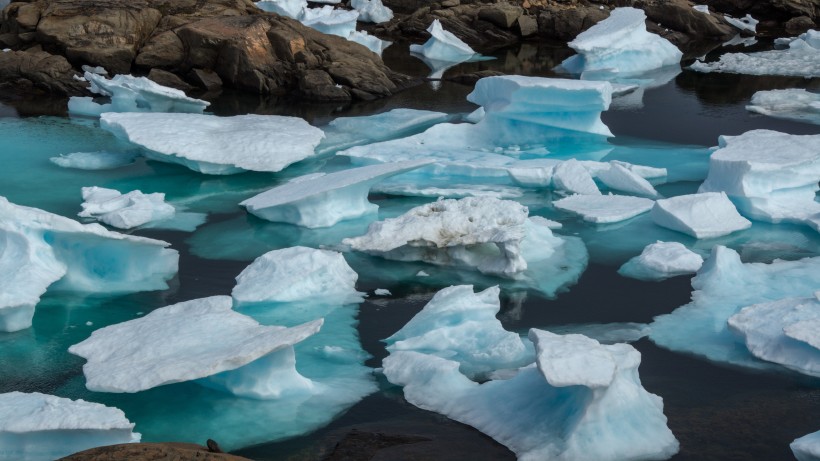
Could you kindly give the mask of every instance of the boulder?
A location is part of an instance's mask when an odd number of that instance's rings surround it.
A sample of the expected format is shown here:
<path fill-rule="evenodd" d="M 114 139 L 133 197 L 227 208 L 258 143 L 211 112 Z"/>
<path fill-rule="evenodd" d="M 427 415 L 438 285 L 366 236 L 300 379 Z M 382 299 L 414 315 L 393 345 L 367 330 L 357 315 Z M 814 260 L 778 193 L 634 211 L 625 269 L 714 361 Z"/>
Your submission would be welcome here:
<path fill-rule="evenodd" d="M 218 89 L 222 87 L 223 83 L 219 75 L 212 71 L 208 70 L 195 68 L 188 73 L 187 77 L 190 82 L 196 86 L 210 91 Z"/>
<path fill-rule="evenodd" d="M 173 73 L 156 68 L 153 68 L 146 77 L 158 84 L 169 87 L 181 90 L 186 92 L 195 89 L 195 87 L 183 81 L 180 77 Z"/>
<path fill-rule="evenodd" d="M 804 33 L 809 30 L 817 27 L 814 21 L 810 17 L 806 16 L 799 16 L 788 20 L 785 24 L 785 30 L 787 34 L 795 36 Z"/>
<path fill-rule="evenodd" d="M 635 6 L 644 10 L 650 23 L 659 24 L 662 29 L 669 29 L 684 34 L 687 41 L 692 39 L 709 40 L 725 40 L 735 35 L 737 31 L 723 19 L 722 15 L 702 13 L 694 9 L 688 0 L 647 0 L 635 2 Z M 678 45 L 681 40 L 672 40 Z"/>
<path fill-rule="evenodd" d="M 538 30 L 540 35 L 549 38 L 564 41 L 569 41 L 574 39 L 577 35 L 593 26 L 595 24 L 609 16 L 609 9 L 601 9 L 597 6 L 590 5 L 586 6 L 582 5 L 576 5 L 574 6 L 564 6 L 543 9 L 538 16 Z"/>
<path fill-rule="evenodd" d="M 0 52 L 0 82 L 7 85 L 19 86 L 25 88 L 34 87 L 47 92 L 61 94 L 76 94 L 82 91 L 86 85 L 73 78 L 77 73 L 71 65 L 63 56 L 55 55 L 39 50 L 17 51 Z"/>
<path fill-rule="evenodd" d="M 497 3 L 480 9 L 478 15 L 479 18 L 485 20 L 505 29 L 510 29 L 523 12 L 523 8 L 519 6 L 508 3 Z"/>

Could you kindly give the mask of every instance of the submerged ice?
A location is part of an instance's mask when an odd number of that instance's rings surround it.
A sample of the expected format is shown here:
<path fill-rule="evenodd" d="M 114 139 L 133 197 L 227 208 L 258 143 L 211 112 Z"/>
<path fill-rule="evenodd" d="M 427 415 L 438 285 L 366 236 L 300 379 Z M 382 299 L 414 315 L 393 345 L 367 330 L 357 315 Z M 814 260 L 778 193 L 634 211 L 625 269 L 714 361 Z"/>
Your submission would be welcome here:
<path fill-rule="evenodd" d="M 788 89 L 765 91 L 758 91 L 752 97 L 750 104 L 746 106 L 747 110 L 772 117 L 806 122 L 820 125 L 820 94 L 807 91 L 803 89 Z"/>
<path fill-rule="evenodd" d="M 700 269 L 703 263 L 703 258 L 679 242 L 663 242 L 659 241 L 645 247 L 641 254 L 629 260 L 619 268 L 618 273 L 624 276 L 642 280 L 648 280 L 657 281 L 683 274 L 694 274 Z"/>
<path fill-rule="evenodd" d="M 159 193 L 144 194 L 137 190 L 124 194 L 112 189 L 96 187 L 84 187 L 82 191 L 83 201 L 82 205 L 83 211 L 79 213 L 80 217 L 92 218 L 116 228 L 129 229 L 153 222 L 171 219 L 175 213 L 175 208 L 165 202 L 165 194 Z"/>
<path fill-rule="evenodd" d="M 820 31 L 810 30 L 789 43 L 788 48 L 783 50 L 774 50 L 751 53 L 728 53 L 721 55 L 719 61 L 705 63 L 698 61 L 691 65 L 690 69 L 702 72 L 717 72 L 756 75 L 771 75 L 794 76 L 809 78 L 820 77 Z"/>

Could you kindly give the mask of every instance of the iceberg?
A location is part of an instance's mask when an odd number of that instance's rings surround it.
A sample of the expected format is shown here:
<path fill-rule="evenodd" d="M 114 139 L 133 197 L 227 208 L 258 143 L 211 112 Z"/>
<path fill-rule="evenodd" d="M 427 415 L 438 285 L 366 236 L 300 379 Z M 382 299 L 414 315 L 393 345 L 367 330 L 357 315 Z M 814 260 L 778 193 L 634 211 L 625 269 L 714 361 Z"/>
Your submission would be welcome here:
<path fill-rule="evenodd" d="M 379 164 L 350 169 L 290 182 L 274 188 L 241 202 L 248 212 L 268 221 L 285 222 L 310 228 L 329 227 L 343 220 L 356 218 L 378 211 L 378 206 L 367 201 L 371 186 L 388 177 L 410 171 L 430 163 L 427 159 L 407 162 Z"/>
<path fill-rule="evenodd" d="M 705 192 L 696 194 L 683 195 L 656 201 L 651 213 L 651 217 L 656 224 L 673 230 L 687 234 L 697 239 L 720 237 L 741 230 L 750 228 L 752 223 L 740 215 L 735 207 L 724 192 Z"/>
<path fill-rule="evenodd" d="M 210 103 L 206 101 L 187 97 L 183 91 L 159 85 L 145 77 L 136 77 L 129 75 L 116 75 L 110 80 L 101 75 L 86 71 L 83 76 L 90 84 L 89 90 L 93 93 L 110 97 L 111 102 L 107 104 L 98 104 L 90 97 L 70 97 L 68 104 L 68 110 L 70 114 L 98 117 L 105 112 L 165 112 L 202 113 Z"/>
<path fill-rule="evenodd" d="M 724 14 L 724 18 L 726 22 L 738 29 L 742 31 L 751 32 L 752 34 L 756 33 L 756 27 L 759 21 L 754 19 L 751 15 L 747 14 L 744 18 L 735 18 L 727 14 Z"/>
<path fill-rule="evenodd" d="M 749 111 L 777 118 L 801 121 L 820 125 L 820 94 L 809 92 L 803 89 L 792 89 L 757 91 L 752 97 L 750 104 L 745 107 Z"/>
<path fill-rule="evenodd" d="M 632 460 L 666 459 L 678 451 L 678 442 L 667 426 L 661 398 L 646 391 L 641 385 L 637 370 L 640 363 L 640 353 L 627 344 L 603 345 L 579 335 L 561 336 L 533 329 L 528 336 L 536 345 L 537 367 L 525 367 L 511 378 L 477 384 L 459 372 L 459 362 L 416 352 L 394 352 L 383 361 L 384 373 L 390 382 L 404 387 L 405 398 L 412 404 L 474 427 L 511 449 L 521 461 L 550 460 Z"/>
<path fill-rule="evenodd" d="M 180 164 L 200 173 L 211 174 L 231 174 L 247 171 L 277 172 L 296 162 L 303 160 L 314 155 L 314 150 L 324 136 L 323 132 L 299 118 L 293 117 L 265 115 L 244 115 L 229 117 L 195 114 L 115 113 L 105 113 L 100 118 L 100 126 L 121 138 L 143 147 L 145 156 L 153 160 Z M 183 131 L 179 130 L 180 125 L 187 128 Z"/>
<path fill-rule="evenodd" d="M 477 54 L 472 48 L 450 32 L 444 30 L 438 19 L 434 19 L 427 31 L 432 36 L 428 41 L 421 45 L 415 44 L 410 45 L 410 52 L 418 54 L 435 61 L 452 62 L 464 62 Z"/>
<path fill-rule="evenodd" d="M 820 460 L 820 431 L 798 438 L 790 444 L 791 450 L 798 461 L 816 461 Z"/>
<path fill-rule="evenodd" d="M 557 209 L 580 215 L 584 220 L 598 224 L 613 223 L 626 220 L 647 212 L 653 208 L 655 202 L 646 198 L 616 195 L 573 195 L 553 202 L 553 206 Z"/>
<path fill-rule="evenodd" d="M 134 424 L 129 421 L 121 410 L 96 403 L 59 397 L 40 393 L 9 392 L 0 394 L 0 461 L 50 461 L 81 451 L 100 446 L 140 442 L 140 434 L 132 432 Z"/>
<path fill-rule="evenodd" d="M 71 168 L 85 170 L 101 170 L 114 169 L 133 164 L 138 154 L 129 152 L 118 152 L 99 151 L 95 152 L 76 152 L 53 157 L 48 160 L 64 168 Z"/>
<path fill-rule="evenodd" d="M 474 294 L 472 285 L 449 286 L 437 292 L 424 308 L 396 333 L 384 340 L 388 344 L 386 348 L 391 354 L 400 351 L 413 351 L 445 358 L 459 363 L 461 373 L 470 377 L 485 376 L 494 371 L 505 369 L 516 369 L 532 363 L 534 357 L 531 349 L 527 347 L 518 334 L 504 329 L 496 317 L 500 310 L 499 287 L 495 286 Z"/>
<path fill-rule="evenodd" d="M 301 17 L 297 18 L 303 24 L 314 29 L 326 34 L 339 36 L 347 39 L 356 29 L 356 23 L 359 16 L 359 12 L 354 10 L 346 10 L 336 9 L 330 5 L 326 5 L 320 8 L 308 8 L 303 10 Z"/>
<path fill-rule="evenodd" d="M 599 72 L 610 74 L 637 74 L 668 66 L 678 65 L 683 53 L 669 41 L 646 30 L 646 15 L 643 10 L 629 7 L 613 9 L 610 16 L 580 34 L 569 44 L 578 54 L 566 60 L 560 65 L 570 73 L 584 75 Z"/>
<path fill-rule="evenodd" d="M 308 6 L 307 0 L 263 0 L 263 1 L 254 2 L 256 6 L 264 11 L 271 12 L 294 19 L 299 20 Z"/>
<path fill-rule="evenodd" d="M 364 22 L 377 23 L 381 23 L 389 21 L 393 18 L 393 13 L 391 9 L 383 5 L 382 0 L 351 0 L 350 7 L 359 12 L 358 20 Z"/>
<path fill-rule="evenodd" d="M 77 216 L 92 218 L 116 228 L 125 229 L 130 229 L 153 222 L 171 219 L 175 213 L 175 208 L 165 202 L 165 194 L 159 193 L 144 194 L 138 190 L 132 191 L 124 194 L 112 189 L 96 187 L 83 187 L 82 194 L 84 201 L 81 205 L 84 210 Z"/>
<path fill-rule="evenodd" d="M 374 35 L 370 35 L 365 31 L 354 31 L 347 37 L 347 40 L 360 44 L 364 46 L 381 57 L 384 50 L 392 44 L 393 42 L 380 39 Z"/>
<path fill-rule="evenodd" d="M 693 8 L 694 9 L 699 12 L 706 14 L 710 14 L 708 5 L 694 5 Z"/>
<path fill-rule="evenodd" d="M 623 276 L 642 280 L 657 281 L 680 275 L 696 273 L 703 264 L 703 258 L 679 242 L 663 242 L 659 241 L 645 247 L 639 256 L 634 257 L 621 266 L 617 272 Z"/>
<path fill-rule="evenodd" d="M 774 75 L 806 77 L 804 78 L 820 77 L 820 31 L 810 30 L 789 43 L 787 49 L 764 51 L 753 53 L 731 53 L 723 54 L 718 61 L 708 63 L 697 61 L 689 67 L 693 70 L 703 72 L 714 72 L 756 75 Z"/>

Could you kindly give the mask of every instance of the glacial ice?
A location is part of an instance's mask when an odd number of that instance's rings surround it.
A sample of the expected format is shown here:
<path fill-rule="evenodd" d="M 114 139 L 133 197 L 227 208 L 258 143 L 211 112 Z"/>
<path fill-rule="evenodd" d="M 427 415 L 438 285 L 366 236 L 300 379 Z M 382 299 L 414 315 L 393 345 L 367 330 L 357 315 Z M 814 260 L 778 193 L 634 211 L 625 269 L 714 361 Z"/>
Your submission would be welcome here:
<path fill-rule="evenodd" d="M 599 224 L 620 222 L 650 211 L 654 205 L 654 201 L 645 198 L 619 195 L 573 195 L 553 202 L 553 206 L 558 209 L 579 215 L 586 221 Z"/>
<path fill-rule="evenodd" d="M 735 207 L 724 192 L 705 192 L 696 194 L 682 195 L 656 201 L 651 213 L 652 220 L 658 225 L 687 234 L 698 239 L 719 237 L 751 227 L 751 222 L 740 215 Z"/>
<path fill-rule="evenodd" d="M 359 15 L 359 11 L 336 9 L 330 5 L 326 5 L 320 8 L 310 8 L 304 9 L 301 16 L 297 19 L 305 25 L 326 34 L 339 36 L 347 39 L 356 29 L 356 25 Z"/>
<path fill-rule="evenodd" d="M 130 152 L 117 152 L 100 151 L 96 152 L 76 152 L 53 157 L 48 160 L 62 167 L 86 170 L 101 170 L 114 169 L 134 163 L 137 154 Z"/>
<path fill-rule="evenodd" d="M 799 438 L 793 441 L 790 445 L 791 450 L 798 461 L 820 461 L 820 431 L 818 431 Z"/>
<path fill-rule="evenodd" d="M 705 14 L 710 14 L 708 5 L 694 5 L 693 8 L 695 10 Z"/>
<path fill-rule="evenodd" d="M 134 424 L 129 421 L 121 410 L 96 403 L 59 397 L 40 393 L 23 393 L 17 391 L 0 394 L 0 461 L 49 461 L 81 451 L 100 446 L 136 442 L 140 442 L 140 434 L 132 432 Z"/>
<path fill-rule="evenodd" d="M 350 41 L 358 43 L 364 46 L 380 56 L 382 56 L 383 51 L 394 42 L 383 40 L 373 35 L 368 34 L 366 31 L 353 31 L 346 38 Z"/>
<path fill-rule="evenodd" d="M 588 170 L 575 159 L 571 159 L 560 163 L 555 166 L 552 175 L 552 181 L 555 189 L 572 194 L 596 196 L 602 195 Z"/>
<path fill-rule="evenodd" d="M 152 222 L 171 219 L 175 213 L 175 208 L 165 202 L 165 195 L 161 193 L 144 194 L 137 190 L 124 194 L 112 189 L 96 187 L 83 187 L 82 194 L 84 201 L 81 205 L 84 210 L 77 216 L 92 218 L 116 228 L 125 229 L 131 229 Z"/>
<path fill-rule="evenodd" d="M 416 169 L 431 162 L 423 159 L 414 161 L 373 165 L 345 170 L 287 183 L 264 192 L 240 203 L 248 212 L 268 221 L 285 222 L 310 228 L 329 227 L 343 220 L 356 218 L 378 211 L 378 206 L 368 201 L 368 194 L 372 186 L 386 178 Z"/>
<path fill-rule="evenodd" d="M 68 104 L 68 111 L 72 114 L 98 117 L 105 112 L 167 112 L 202 113 L 210 103 L 202 100 L 187 97 L 183 91 L 159 85 L 145 77 L 136 77 L 129 75 L 117 75 L 109 80 L 103 76 L 86 71 L 83 76 L 90 84 L 89 90 L 94 93 L 110 97 L 112 102 L 105 104 L 98 104 L 90 97 L 70 97 Z"/>
<path fill-rule="evenodd" d="M 470 284 L 445 288 L 435 294 L 425 307 L 397 332 L 385 340 L 389 352 L 413 351 L 445 358 L 459 363 L 461 373 L 470 377 L 483 376 L 494 371 L 504 369 L 516 369 L 533 362 L 533 354 L 517 333 L 505 330 L 496 316 L 500 312 L 499 289 L 496 285 L 476 294 Z"/>
<path fill-rule="evenodd" d="M 431 34 L 431 38 L 422 45 L 414 44 L 410 45 L 410 52 L 418 54 L 435 61 L 454 62 L 461 62 L 471 59 L 476 53 L 472 48 L 450 32 L 444 30 L 438 19 L 435 19 L 428 28 L 427 32 Z"/>
<path fill-rule="evenodd" d="M 598 180 L 610 189 L 644 197 L 653 198 L 657 198 L 658 194 L 652 185 L 643 177 L 639 174 L 631 170 L 626 166 L 619 162 L 611 162 L 609 168 L 598 172 L 596 176 Z"/>
<path fill-rule="evenodd" d="M 715 72 L 757 75 L 771 75 L 794 76 L 809 78 L 820 77 L 820 31 L 810 30 L 789 43 L 789 48 L 782 50 L 774 50 L 751 53 L 731 53 L 723 54 L 718 61 L 708 63 L 697 61 L 689 67 L 693 70 L 703 72 Z"/>
<path fill-rule="evenodd" d="M 643 10 L 628 7 L 614 9 L 608 18 L 598 23 L 580 34 L 569 44 L 578 54 L 565 60 L 560 66 L 571 73 L 584 75 L 602 72 L 608 74 L 637 74 L 660 68 L 679 64 L 683 53 L 669 41 L 646 30 L 646 15 Z"/>
<path fill-rule="evenodd" d="M 264 11 L 271 12 L 294 19 L 299 20 L 304 12 L 308 7 L 307 0 L 265 0 L 256 2 L 255 5 Z"/>
<path fill-rule="evenodd" d="M 299 118 L 293 117 L 266 115 L 244 115 L 229 117 L 195 114 L 115 113 L 106 113 L 101 116 L 100 126 L 120 137 L 144 148 L 146 157 L 154 160 L 181 164 L 195 171 L 207 174 L 233 174 L 248 170 L 257 171 L 277 172 L 294 163 L 314 155 L 314 149 L 323 137 L 323 132 Z M 178 126 L 185 126 L 187 130 L 179 131 Z"/>
<path fill-rule="evenodd" d="M 679 242 L 663 242 L 659 241 L 645 247 L 641 254 L 631 259 L 619 268 L 618 273 L 624 276 L 641 280 L 658 281 L 679 275 L 696 273 L 703 264 L 703 258 Z"/>
<path fill-rule="evenodd" d="M 359 12 L 358 20 L 364 22 L 377 23 L 381 23 L 389 21 L 393 18 L 393 13 L 391 9 L 383 5 L 382 0 L 351 0 L 350 7 Z"/>
<path fill-rule="evenodd" d="M 752 97 L 750 104 L 746 106 L 747 110 L 772 117 L 806 122 L 820 125 L 820 94 L 809 92 L 803 89 L 787 89 L 756 92 Z"/>
<path fill-rule="evenodd" d="M 724 14 L 724 18 L 729 24 L 742 31 L 748 31 L 746 32 L 756 33 L 756 27 L 759 21 L 754 19 L 751 15 L 747 14 L 742 18 L 735 18 L 727 14 Z"/>
<path fill-rule="evenodd" d="M 538 367 L 524 367 L 514 376 L 505 380 L 495 380 L 479 384 L 470 380 L 458 371 L 458 362 L 416 352 L 394 352 L 383 361 L 384 374 L 391 383 L 404 386 L 404 395 L 409 402 L 421 408 L 441 413 L 452 419 L 473 426 L 509 448 L 523 461 L 552 460 L 577 460 L 666 459 L 678 451 L 678 443 L 667 426 L 661 398 L 648 392 L 641 386 L 637 371 L 641 354 L 627 344 L 605 346 L 576 335 L 559 336 L 533 329 L 528 337 L 537 345 Z M 558 368 L 559 363 L 568 368 Z"/>
<path fill-rule="evenodd" d="M 714 246 L 712 253 L 692 280 L 692 302 L 670 313 L 656 317 L 651 326 L 650 339 L 658 345 L 671 350 L 692 353 L 714 361 L 756 368 L 769 368 L 773 366 L 755 358 L 736 335 L 730 331 L 727 321 L 745 306 L 796 297 L 812 297 L 820 284 L 820 257 L 805 258 L 797 261 L 776 260 L 770 264 L 760 263 L 742 263 L 739 254 L 735 251 L 722 246 Z"/>

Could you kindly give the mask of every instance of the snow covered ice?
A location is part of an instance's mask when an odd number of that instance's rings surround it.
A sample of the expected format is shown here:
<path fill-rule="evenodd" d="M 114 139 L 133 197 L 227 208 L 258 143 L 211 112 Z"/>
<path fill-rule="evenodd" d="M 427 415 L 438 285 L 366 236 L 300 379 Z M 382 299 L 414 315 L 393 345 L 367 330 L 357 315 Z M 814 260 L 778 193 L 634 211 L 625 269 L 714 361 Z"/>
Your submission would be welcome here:
<path fill-rule="evenodd" d="M 759 21 L 754 19 L 751 15 L 747 14 L 742 18 L 735 18 L 727 14 L 724 14 L 724 19 L 730 24 L 739 30 L 749 32 L 753 34 L 756 33 L 756 27 Z"/>
<path fill-rule="evenodd" d="M 383 5 L 382 0 L 351 0 L 350 6 L 355 10 L 359 12 L 358 20 L 363 22 L 380 23 L 387 22 L 393 18 L 393 13 L 391 9 Z"/>
<path fill-rule="evenodd" d="M 426 30 L 431 34 L 431 38 L 422 45 L 414 44 L 410 46 L 410 52 L 422 55 L 430 60 L 449 62 L 461 62 L 471 59 L 476 53 L 472 48 L 450 32 L 444 30 L 439 21 L 436 18 Z"/>
<path fill-rule="evenodd" d="M 751 222 L 740 215 L 735 207 L 724 192 L 704 192 L 696 194 L 683 195 L 656 201 L 651 213 L 652 220 L 658 225 L 687 234 L 697 239 L 712 238 L 723 236 L 751 227 Z"/>
<path fill-rule="evenodd" d="M 180 164 L 200 173 L 211 174 L 232 174 L 244 171 L 256 171 L 277 172 L 294 163 L 314 155 L 314 150 L 324 136 L 323 132 L 299 118 L 293 117 L 266 115 L 244 115 L 229 117 L 195 114 L 113 113 L 106 113 L 101 116 L 101 127 L 120 137 L 144 148 L 144 153 L 149 159 Z M 178 126 L 185 126 L 187 130 L 179 131 Z"/>
<path fill-rule="evenodd" d="M 793 441 L 790 445 L 791 450 L 798 461 L 816 461 L 820 460 L 820 431 L 818 431 L 799 438 Z"/>
<path fill-rule="evenodd" d="M 70 399 L 39 393 L 8 392 L 0 395 L 0 461 L 50 461 L 81 451 L 100 446 L 137 442 L 140 442 L 140 434 L 132 432 L 134 424 L 129 421 L 121 410 L 96 403 Z"/>
<path fill-rule="evenodd" d="M 610 189 L 649 198 L 657 198 L 658 194 L 652 185 L 645 178 L 629 169 L 628 167 L 618 162 L 611 162 L 609 168 L 601 171 L 597 173 L 596 178 Z"/>
<path fill-rule="evenodd" d="M 654 205 L 654 201 L 644 198 L 619 195 L 573 195 L 553 202 L 553 206 L 557 209 L 579 215 L 586 221 L 600 224 L 620 222 L 650 211 Z"/>
<path fill-rule="evenodd" d="M 556 164 L 552 172 L 552 182 L 555 189 L 572 194 L 596 196 L 600 196 L 601 193 L 588 170 L 574 158 L 566 161 Z"/>
<path fill-rule="evenodd" d="M 696 61 L 690 68 L 700 72 L 717 72 L 756 75 L 771 75 L 794 76 L 809 78 L 820 77 L 820 31 L 810 30 L 789 43 L 789 48 L 781 50 L 774 50 L 751 53 L 728 53 L 721 55 L 719 61 L 707 62 Z"/>
<path fill-rule="evenodd" d="M 124 194 L 112 189 L 96 187 L 84 187 L 82 191 L 83 201 L 82 205 L 83 211 L 79 213 L 80 217 L 92 218 L 116 228 L 129 229 L 153 222 L 171 219 L 175 213 L 175 208 L 165 202 L 165 196 L 161 193 L 144 194 L 140 191 L 132 191 Z"/>
<path fill-rule="evenodd" d="M 746 109 L 753 112 L 777 118 L 801 121 L 820 125 L 820 94 L 809 92 L 803 89 L 791 89 L 760 91 L 755 93 Z"/>
<path fill-rule="evenodd" d="M 663 242 L 659 241 L 645 247 L 641 254 L 631 259 L 619 268 L 618 273 L 624 276 L 642 280 L 658 281 L 679 275 L 696 273 L 701 267 L 704 259 L 698 254 L 688 249 L 682 244 L 678 242 Z"/>

